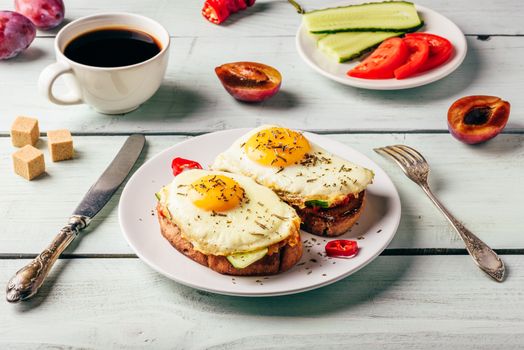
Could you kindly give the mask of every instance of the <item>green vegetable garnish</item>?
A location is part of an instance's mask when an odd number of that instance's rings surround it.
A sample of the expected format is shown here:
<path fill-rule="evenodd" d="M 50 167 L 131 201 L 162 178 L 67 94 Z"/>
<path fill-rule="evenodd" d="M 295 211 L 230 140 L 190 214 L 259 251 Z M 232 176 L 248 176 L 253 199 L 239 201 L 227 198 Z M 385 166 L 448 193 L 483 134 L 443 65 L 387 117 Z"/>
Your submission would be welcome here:
<path fill-rule="evenodd" d="M 316 207 L 325 208 L 329 208 L 329 204 L 327 201 L 317 200 L 311 200 L 305 202 L 306 206 L 311 207 Z"/>

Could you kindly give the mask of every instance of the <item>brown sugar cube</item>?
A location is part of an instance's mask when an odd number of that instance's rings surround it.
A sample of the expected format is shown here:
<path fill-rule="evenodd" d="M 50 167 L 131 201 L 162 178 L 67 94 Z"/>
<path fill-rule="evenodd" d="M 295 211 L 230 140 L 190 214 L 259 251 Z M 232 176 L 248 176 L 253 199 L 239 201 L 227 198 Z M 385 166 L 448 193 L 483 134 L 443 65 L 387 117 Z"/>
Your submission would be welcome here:
<path fill-rule="evenodd" d="M 13 146 L 18 147 L 22 147 L 26 145 L 36 145 L 39 137 L 39 131 L 38 120 L 34 118 L 20 116 L 16 118 L 11 127 L 11 138 Z"/>
<path fill-rule="evenodd" d="M 29 180 L 33 179 L 44 173 L 45 169 L 45 165 L 43 153 L 41 151 L 30 145 L 26 145 L 12 155 L 15 173 Z"/>
<path fill-rule="evenodd" d="M 47 131 L 48 141 L 48 145 L 52 160 L 54 162 L 70 159 L 72 159 L 74 154 L 73 142 L 71 134 L 68 130 L 64 129 L 58 130 Z"/>

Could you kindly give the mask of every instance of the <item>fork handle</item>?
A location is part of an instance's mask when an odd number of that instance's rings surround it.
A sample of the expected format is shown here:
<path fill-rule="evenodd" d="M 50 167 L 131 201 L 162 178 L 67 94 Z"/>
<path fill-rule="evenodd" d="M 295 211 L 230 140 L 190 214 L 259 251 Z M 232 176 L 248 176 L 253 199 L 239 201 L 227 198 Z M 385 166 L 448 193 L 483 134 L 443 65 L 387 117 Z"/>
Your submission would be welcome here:
<path fill-rule="evenodd" d="M 497 254 L 486 244 L 470 231 L 448 211 L 432 192 L 427 183 L 420 185 L 421 187 L 431 200 L 451 224 L 465 243 L 466 249 L 477 265 L 487 274 L 498 282 L 502 282 L 505 274 L 505 267 L 503 262 Z"/>

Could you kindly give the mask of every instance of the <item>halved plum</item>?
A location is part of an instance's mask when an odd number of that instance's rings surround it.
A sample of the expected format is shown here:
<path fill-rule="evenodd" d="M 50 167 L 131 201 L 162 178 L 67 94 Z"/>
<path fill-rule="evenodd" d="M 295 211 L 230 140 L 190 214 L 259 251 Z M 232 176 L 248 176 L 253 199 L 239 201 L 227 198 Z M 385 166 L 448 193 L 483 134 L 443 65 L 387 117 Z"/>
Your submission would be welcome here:
<path fill-rule="evenodd" d="M 477 144 L 491 139 L 499 134 L 504 128 L 509 118 L 510 108 L 510 104 L 498 97 L 494 96 L 474 95 L 476 96 L 466 96 L 454 102 L 451 106 L 448 112 L 448 127 L 451 134 L 459 140 L 468 144 Z"/>
<path fill-rule="evenodd" d="M 232 96 L 238 100 L 248 102 L 261 102 L 275 95 L 280 89 L 282 78 L 279 71 L 272 67 L 261 63 L 251 62 L 234 62 L 225 64 L 215 68 L 215 71 L 223 86 Z"/>

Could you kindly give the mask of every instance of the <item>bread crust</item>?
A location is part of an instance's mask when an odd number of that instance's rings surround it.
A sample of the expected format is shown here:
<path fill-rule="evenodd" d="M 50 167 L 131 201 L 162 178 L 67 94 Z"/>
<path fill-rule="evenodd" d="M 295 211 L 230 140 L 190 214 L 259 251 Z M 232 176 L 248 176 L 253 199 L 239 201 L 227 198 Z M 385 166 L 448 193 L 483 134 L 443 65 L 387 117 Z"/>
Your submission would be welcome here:
<path fill-rule="evenodd" d="M 296 238 L 296 243 L 292 247 L 286 240 L 271 246 L 269 250 L 273 254 L 268 254 L 261 259 L 242 269 L 235 268 L 227 259 L 225 256 L 207 255 L 195 250 L 191 242 L 182 237 L 180 228 L 162 215 L 158 214 L 158 218 L 162 235 L 181 253 L 200 264 L 222 274 L 238 276 L 252 276 L 277 274 L 288 270 L 296 264 L 301 258 L 303 249 L 300 237 Z M 162 208 L 160 204 L 157 204 L 157 211 L 159 214 Z M 292 235 L 300 235 L 297 229 Z"/>
<path fill-rule="evenodd" d="M 324 209 L 302 208 L 295 207 L 297 213 L 301 219 L 302 223 L 302 229 L 315 235 L 332 237 L 341 235 L 348 231 L 357 221 L 360 217 L 361 213 L 365 206 L 366 198 L 365 190 L 346 204 Z"/>

